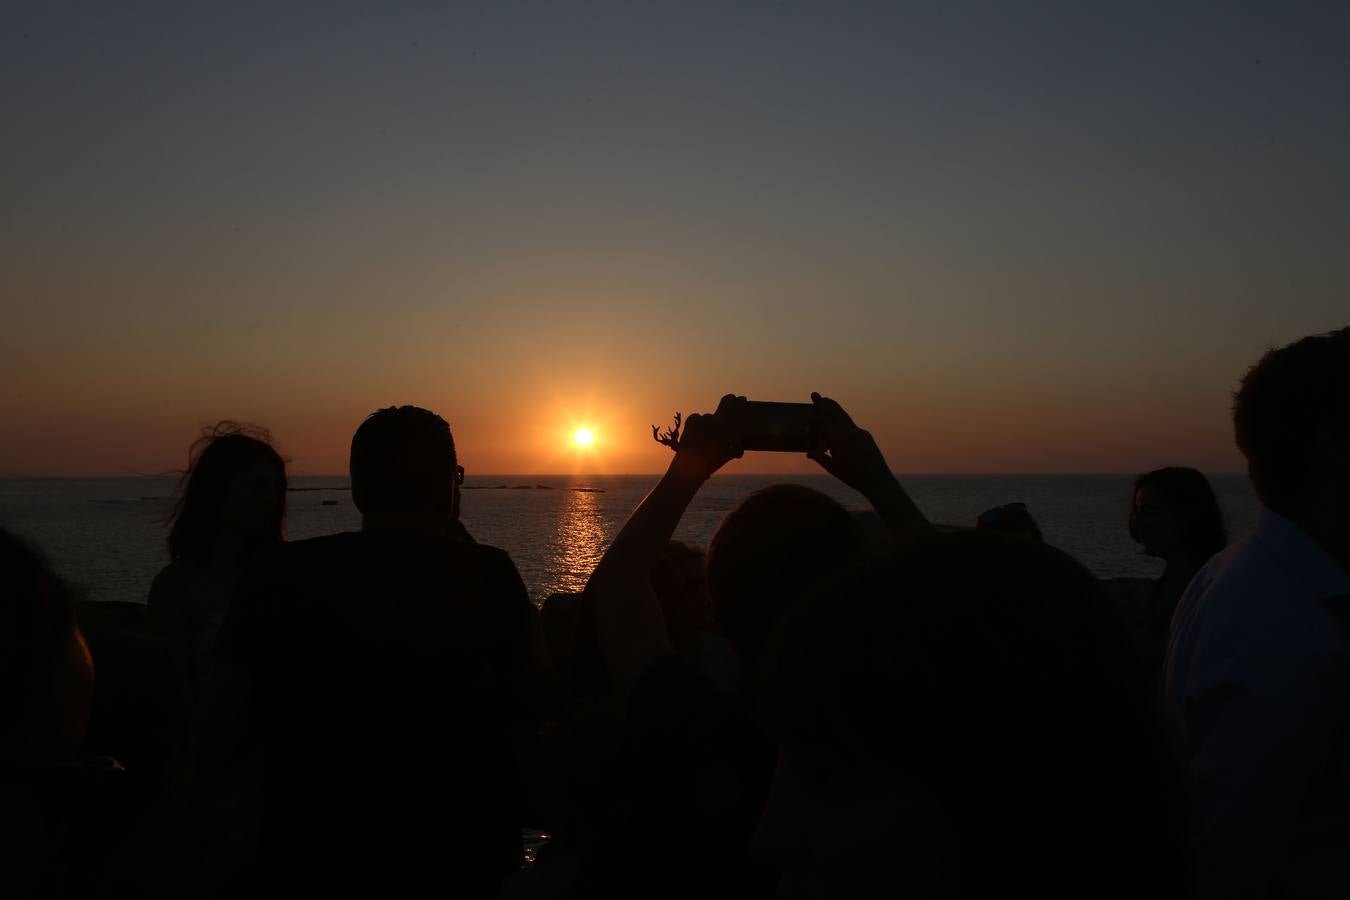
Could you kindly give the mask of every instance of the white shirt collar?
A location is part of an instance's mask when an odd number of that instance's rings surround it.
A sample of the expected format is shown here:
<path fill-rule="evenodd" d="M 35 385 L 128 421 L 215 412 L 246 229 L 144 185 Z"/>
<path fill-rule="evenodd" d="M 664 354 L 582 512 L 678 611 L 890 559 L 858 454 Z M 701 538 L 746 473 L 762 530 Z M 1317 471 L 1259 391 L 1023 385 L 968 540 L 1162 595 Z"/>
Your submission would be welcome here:
<path fill-rule="evenodd" d="M 1298 524 L 1267 508 L 1262 508 L 1255 531 L 1255 536 L 1285 562 L 1296 575 L 1321 599 L 1350 595 L 1350 575 L 1315 541 Z"/>

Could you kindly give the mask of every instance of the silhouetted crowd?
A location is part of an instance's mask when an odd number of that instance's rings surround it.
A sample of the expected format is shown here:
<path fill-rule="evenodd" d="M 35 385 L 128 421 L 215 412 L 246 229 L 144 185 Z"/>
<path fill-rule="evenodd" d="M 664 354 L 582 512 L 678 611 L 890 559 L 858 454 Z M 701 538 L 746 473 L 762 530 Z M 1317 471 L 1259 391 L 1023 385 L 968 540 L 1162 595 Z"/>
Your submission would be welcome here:
<path fill-rule="evenodd" d="M 169 527 L 168 558 L 144 605 L 84 602 L 24 540 L 0 531 L 5 851 L 2 895 L 17 898 L 170 897 L 810 897 L 1299 898 L 1350 897 L 1350 327 L 1271 350 L 1245 374 L 1232 406 L 1236 437 L 1263 508 L 1254 534 L 1229 545 L 1215 491 L 1199 471 L 1171 466 L 1139 476 L 1130 499 L 1129 533 L 1166 567 L 1156 583 L 1104 583 L 1045 540 L 1025 504 L 988 509 L 970 529 L 931 525 L 894 476 L 872 438 L 833 400 L 813 394 L 815 462 L 874 506 L 866 521 L 812 488 L 785 483 L 758 491 L 725 516 L 706 550 L 671 539 L 701 485 L 742 450 L 743 397 L 725 396 L 714 413 L 688 417 L 669 469 L 621 528 L 580 595 L 554 595 L 536 610 L 508 554 L 475 541 L 458 519 L 463 471 L 447 421 L 413 405 L 379 409 L 358 426 L 351 444 L 349 475 L 361 531 L 285 541 L 286 466 L 264 431 L 222 422 L 194 446 Z"/>

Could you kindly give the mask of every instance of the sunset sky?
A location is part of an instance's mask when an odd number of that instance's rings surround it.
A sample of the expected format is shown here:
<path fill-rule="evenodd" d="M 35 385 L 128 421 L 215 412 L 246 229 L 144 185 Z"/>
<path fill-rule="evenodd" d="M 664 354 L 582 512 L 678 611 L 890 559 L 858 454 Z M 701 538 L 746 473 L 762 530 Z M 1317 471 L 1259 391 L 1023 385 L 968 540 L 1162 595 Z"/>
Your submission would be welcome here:
<path fill-rule="evenodd" d="M 201 426 L 228 417 L 270 427 L 299 474 L 344 473 L 351 433 L 368 411 L 399 402 L 428 406 L 451 421 L 465 466 L 474 473 L 653 472 L 669 461 L 649 425 L 714 406 L 723 393 L 803 402 L 813 389 L 837 398 L 876 436 L 897 472 L 1132 472 L 1170 464 L 1239 471 L 1227 417 L 1231 389 L 1264 348 L 1350 321 L 1350 4 L 1125 4 L 920 3 L 73 4 L 5 3 L 0 20 L 0 475 L 132 474 L 179 467 Z M 800 458 L 756 453 L 732 471 L 810 471 Z M 595 433 L 586 450 L 571 440 L 581 426 Z"/>

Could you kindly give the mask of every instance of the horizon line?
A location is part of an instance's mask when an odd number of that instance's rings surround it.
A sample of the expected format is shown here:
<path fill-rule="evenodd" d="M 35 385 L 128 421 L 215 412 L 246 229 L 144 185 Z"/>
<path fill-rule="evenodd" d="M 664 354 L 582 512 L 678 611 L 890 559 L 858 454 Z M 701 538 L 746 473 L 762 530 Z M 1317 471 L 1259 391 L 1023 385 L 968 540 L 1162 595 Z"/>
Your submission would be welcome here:
<path fill-rule="evenodd" d="M 1078 477 L 1139 475 L 1138 470 L 1092 471 L 1010 471 L 946 472 L 934 471 L 894 472 L 896 479 L 939 477 Z M 180 478 L 182 473 L 119 473 L 115 474 L 97 473 L 70 475 L 38 475 L 19 473 L 2 473 L 0 480 L 65 480 L 98 479 L 159 480 Z M 649 472 L 601 473 L 514 473 L 504 472 L 470 473 L 465 477 L 473 479 L 504 478 L 585 478 L 660 477 L 665 471 Z M 797 473 L 783 472 L 759 472 L 713 473 L 712 478 L 751 476 L 755 477 L 778 476 L 785 477 L 833 477 L 822 471 Z M 350 478 L 349 473 L 325 473 L 287 472 L 287 478 Z M 1212 476 L 1247 476 L 1248 472 L 1239 470 L 1216 470 L 1203 473 Z"/>

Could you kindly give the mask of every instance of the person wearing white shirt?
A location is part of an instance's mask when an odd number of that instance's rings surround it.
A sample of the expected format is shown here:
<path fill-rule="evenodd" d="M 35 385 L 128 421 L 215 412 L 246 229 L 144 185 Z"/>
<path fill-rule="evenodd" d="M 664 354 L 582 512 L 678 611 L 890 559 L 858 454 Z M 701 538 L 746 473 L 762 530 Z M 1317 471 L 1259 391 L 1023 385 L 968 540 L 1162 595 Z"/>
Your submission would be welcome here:
<path fill-rule="evenodd" d="M 1254 533 L 1212 558 L 1190 583 L 1173 618 L 1167 657 L 1166 688 L 1187 754 L 1195 861 L 1194 888 L 1197 898 L 1310 898 L 1350 896 L 1350 516 L 1350 327 L 1269 351 L 1246 375 L 1233 403 L 1236 439 L 1264 508 Z"/>

